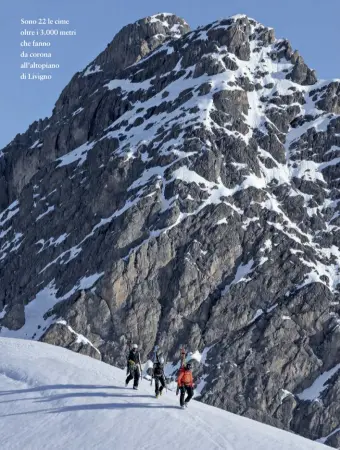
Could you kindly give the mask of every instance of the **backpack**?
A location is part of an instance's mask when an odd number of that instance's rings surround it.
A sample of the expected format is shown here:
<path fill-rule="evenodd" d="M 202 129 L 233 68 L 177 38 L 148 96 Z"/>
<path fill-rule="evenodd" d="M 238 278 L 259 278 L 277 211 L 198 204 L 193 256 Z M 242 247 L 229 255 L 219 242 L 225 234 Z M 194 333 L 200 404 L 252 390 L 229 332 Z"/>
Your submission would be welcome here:
<path fill-rule="evenodd" d="M 157 362 L 154 366 L 154 368 L 153 373 L 155 377 L 160 377 L 164 375 L 164 371 L 163 366 L 161 363 Z"/>

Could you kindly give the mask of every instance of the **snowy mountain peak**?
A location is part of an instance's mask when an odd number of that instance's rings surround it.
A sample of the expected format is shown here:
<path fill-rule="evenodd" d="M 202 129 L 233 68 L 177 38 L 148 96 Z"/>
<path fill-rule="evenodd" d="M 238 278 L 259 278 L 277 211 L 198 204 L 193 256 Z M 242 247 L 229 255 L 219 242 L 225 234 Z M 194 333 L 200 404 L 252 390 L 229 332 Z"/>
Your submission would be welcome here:
<path fill-rule="evenodd" d="M 254 22 L 256 22 L 256 21 L 245 14 L 236 14 L 232 16 L 230 16 L 230 20 L 231 19 L 235 21 L 237 21 L 239 19 L 245 19 L 250 20 Z"/>
<path fill-rule="evenodd" d="M 169 20 L 176 21 L 183 23 L 187 25 L 189 24 L 182 18 L 179 18 L 176 14 L 163 12 L 161 12 L 154 15 L 148 17 L 152 23 L 153 22 L 160 21 L 169 23 Z"/>
<path fill-rule="evenodd" d="M 183 30 L 188 30 L 189 26 L 185 20 L 180 18 L 174 14 L 168 13 L 161 13 L 154 15 L 147 18 L 150 22 L 150 23 L 154 23 L 159 24 L 169 31 L 170 36 L 172 39 L 176 39 L 180 38 L 183 34 Z"/>
<path fill-rule="evenodd" d="M 0 162 L 0 284 L 0 335 L 39 339 L 62 346 L 123 366 L 128 340 L 139 341 L 145 360 L 156 344 L 161 346 L 167 359 L 175 363 L 179 346 L 186 342 L 189 349 L 206 355 L 195 369 L 200 381 L 201 400 L 310 437 L 336 444 L 339 396 L 340 312 L 338 298 L 340 278 L 340 200 L 339 192 L 340 108 L 339 81 L 320 81 L 286 39 L 275 39 L 274 31 L 243 15 L 221 20 L 192 31 L 175 15 L 158 14 L 124 27 L 107 47 L 86 69 L 75 75 L 58 100 L 52 118 L 36 123 L 4 149 Z M 303 400 L 303 392 L 315 384 L 323 384 L 316 395 L 318 408 Z"/>

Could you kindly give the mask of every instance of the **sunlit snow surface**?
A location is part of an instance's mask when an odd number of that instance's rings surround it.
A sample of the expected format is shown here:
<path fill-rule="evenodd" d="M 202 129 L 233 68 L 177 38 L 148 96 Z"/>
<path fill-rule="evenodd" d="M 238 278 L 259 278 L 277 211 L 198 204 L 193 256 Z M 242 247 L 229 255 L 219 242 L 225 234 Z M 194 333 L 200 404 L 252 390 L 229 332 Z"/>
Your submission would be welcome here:
<path fill-rule="evenodd" d="M 126 372 L 85 356 L 57 347 L 37 342 L 0 338 L 0 433 L 2 450 L 65 450 L 174 450 L 178 449 L 197 450 L 320 450 L 326 447 L 293 434 L 193 401 L 186 410 L 180 410 L 178 399 L 173 392 L 168 391 L 160 399 L 155 399 L 153 389 L 147 380 L 142 380 L 138 392 L 124 386 Z"/>

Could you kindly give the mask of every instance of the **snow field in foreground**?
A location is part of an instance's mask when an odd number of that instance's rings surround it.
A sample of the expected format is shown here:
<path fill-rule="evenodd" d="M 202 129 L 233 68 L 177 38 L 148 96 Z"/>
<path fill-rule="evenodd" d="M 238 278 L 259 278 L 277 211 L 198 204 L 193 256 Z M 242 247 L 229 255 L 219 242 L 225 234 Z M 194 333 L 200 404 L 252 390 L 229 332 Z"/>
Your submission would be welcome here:
<path fill-rule="evenodd" d="M 326 447 L 292 434 L 259 423 L 194 401 L 184 411 L 179 408 L 178 399 L 173 392 L 168 391 L 160 399 L 155 399 L 153 388 L 147 380 L 142 380 L 138 392 L 124 386 L 126 372 L 101 362 L 65 349 L 38 342 L 8 338 L 0 338 L 0 441 L 2 450 L 75 449 L 115 449 L 161 450 L 189 449 L 212 450 L 216 449 L 235 450 L 314 450 Z"/>

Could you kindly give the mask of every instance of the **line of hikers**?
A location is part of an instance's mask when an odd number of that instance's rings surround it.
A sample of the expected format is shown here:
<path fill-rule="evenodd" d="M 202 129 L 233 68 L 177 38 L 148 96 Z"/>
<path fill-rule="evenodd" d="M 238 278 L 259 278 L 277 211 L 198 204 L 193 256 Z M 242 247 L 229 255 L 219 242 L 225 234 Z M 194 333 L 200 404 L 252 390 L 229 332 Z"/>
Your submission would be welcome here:
<path fill-rule="evenodd" d="M 194 381 L 190 362 L 186 363 L 185 365 L 183 361 L 178 373 L 176 395 L 180 394 L 180 405 L 182 408 L 186 407 L 188 403 L 194 395 Z M 141 374 L 141 362 L 137 344 L 133 344 L 127 359 L 127 376 L 125 384 L 126 388 L 128 386 L 129 382 L 133 380 L 133 389 L 138 390 L 139 381 Z M 157 357 L 157 361 L 154 362 L 152 373 L 152 378 L 155 382 L 155 394 L 157 399 L 161 395 L 166 385 L 166 380 L 164 370 L 164 357 Z"/>

